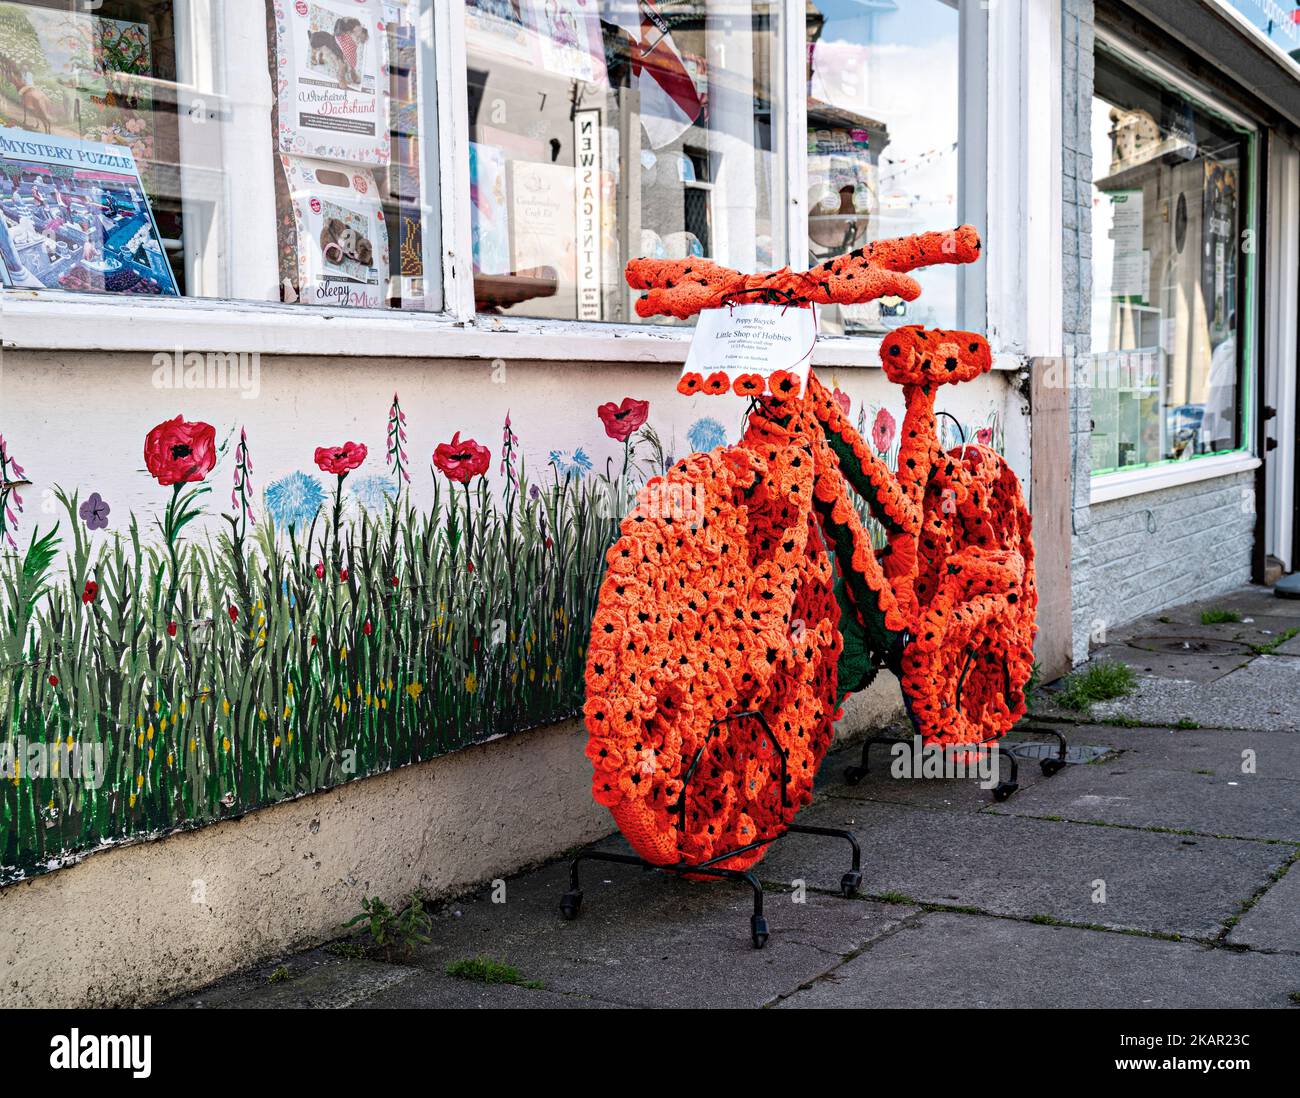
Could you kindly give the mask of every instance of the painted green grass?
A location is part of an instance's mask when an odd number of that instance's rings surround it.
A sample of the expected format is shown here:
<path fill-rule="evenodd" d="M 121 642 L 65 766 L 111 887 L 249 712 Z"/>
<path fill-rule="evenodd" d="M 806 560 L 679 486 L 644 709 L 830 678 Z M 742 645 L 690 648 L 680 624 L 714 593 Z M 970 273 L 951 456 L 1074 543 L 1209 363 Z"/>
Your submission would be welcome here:
<path fill-rule="evenodd" d="M 275 530 L 268 513 L 245 539 L 236 528 L 204 541 L 187 531 L 175 551 L 149 544 L 134 515 L 127 530 L 94 548 L 77 516 L 77 497 L 62 497 L 66 514 L 55 527 L 34 531 L 29 549 L 0 559 L 0 705 L 6 717 L 0 751 L 10 749 L 16 764 L 0 783 L 0 882 L 40 870 L 59 857 L 113 840 L 200 824 L 438 755 L 486 738 L 569 717 L 581 708 L 587 630 L 610 546 L 633 491 L 615 476 L 557 477 L 495 499 L 481 477 L 470 490 L 435 477 L 432 507 L 418 511 L 403 494 L 380 516 L 361 510 L 334 523 L 328 504 L 308 529 Z M 69 771 L 67 756 L 52 752 L 43 770 L 29 750 L 71 743 L 104 753 L 105 780 L 96 788 Z M 99 585 L 94 599 L 82 601 L 88 580 Z"/>

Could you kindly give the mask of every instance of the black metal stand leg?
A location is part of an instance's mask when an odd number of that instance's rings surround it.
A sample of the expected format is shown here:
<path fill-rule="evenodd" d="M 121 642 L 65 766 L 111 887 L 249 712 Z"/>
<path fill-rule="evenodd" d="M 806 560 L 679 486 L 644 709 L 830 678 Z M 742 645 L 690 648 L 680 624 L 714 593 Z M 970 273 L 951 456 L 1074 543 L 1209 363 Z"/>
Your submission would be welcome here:
<path fill-rule="evenodd" d="M 994 799 L 998 801 L 1005 801 L 1018 790 L 1018 764 L 1013 754 L 1009 751 L 994 747 L 999 763 L 999 781 L 993 790 Z M 1010 779 L 1002 777 L 1001 764 L 1004 759 L 1010 766 Z"/>
<path fill-rule="evenodd" d="M 871 747 L 877 744 L 907 744 L 911 741 L 891 735 L 882 734 L 869 737 L 863 742 L 860 765 L 847 767 L 844 772 L 844 777 L 847 784 L 855 785 L 869 773 L 869 754 Z"/>
<path fill-rule="evenodd" d="M 851 869 L 841 877 L 841 893 L 846 899 L 851 897 L 859 890 L 862 880 L 860 846 L 855 836 L 846 830 L 808 825 L 790 824 L 786 831 L 792 832 L 842 838 L 850 844 L 852 852 Z"/>
<path fill-rule="evenodd" d="M 1031 725 L 1016 729 L 1020 732 L 1052 737 L 1057 740 L 1059 747 L 1056 758 L 1045 758 L 1040 761 L 1040 768 L 1044 776 L 1049 777 L 1057 773 L 1067 765 L 1067 759 L 1068 745 L 1064 734 L 1056 729 L 1037 725 Z"/>
<path fill-rule="evenodd" d="M 751 938 L 756 949 L 762 949 L 769 937 L 769 930 L 764 913 L 764 890 L 756 875 L 750 871 L 733 870 L 704 863 L 699 865 L 656 865 L 634 855 L 585 849 L 574 858 L 570 867 L 570 889 L 561 897 L 560 907 L 563 918 L 568 921 L 576 919 L 581 912 L 583 893 L 581 889 L 579 867 L 583 860 L 594 860 L 635 866 L 645 869 L 656 869 L 678 875 L 697 874 L 745 883 L 751 888 L 754 900 L 751 921 Z M 724 860 L 761 844 L 753 844 L 739 851 L 731 851 L 716 860 Z"/>

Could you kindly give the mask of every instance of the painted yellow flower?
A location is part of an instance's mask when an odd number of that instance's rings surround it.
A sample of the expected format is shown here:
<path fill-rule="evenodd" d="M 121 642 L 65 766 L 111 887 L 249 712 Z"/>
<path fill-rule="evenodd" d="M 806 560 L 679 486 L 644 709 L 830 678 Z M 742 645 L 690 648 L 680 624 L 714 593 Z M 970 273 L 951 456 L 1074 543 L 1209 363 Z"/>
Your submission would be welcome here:
<path fill-rule="evenodd" d="M 223 735 L 222 744 L 223 750 L 228 753 L 231 748 L 231 744 L 229 738 Z"/>
<path fill-rule="evenodd" d="M 230 715 L 231 708 L 228 699 L 223 699 L 222 703 L 223 711 L 224 715 Z"/>
<path fill-rule="evenodd" d="M 471 672 L 466 675 L 464 685 L 468 693 L 473 694 L 477 692 L 477 678 L 474 672 Z"/>
<path fill-rule="evenodd" d="M 137 747 L 141 748 L 144 746 L 145 738 L 145 733 L 139 733 L 137 737 Z M 152 724 L 149 725 L 151 732 L 152 730 Z"/>
<path fill-rule="evenodd" d="M 186 701 L 182 699 L 179 706 L 179 711 L 181 715 L 185 715 L 187 706 Z"/>
<path fill-rule="evenodd" d="M 154 759 L 155 753 L 153 747 L 148 748 L 148 759 L 151 763 Z"/>
<path fill-rule="evenodd" d="M 348 651 L 345 645 L 340 650 L 340 659 L 346 659 Z"/>
<path fill-rule="evenodd" d="M 131 793 L 129 797 L 129 807 L 134 808 L 136 801 L 136 793 Z"/>
<path fill-rule="evenodd" d="M 174 765 L 174 757 L 173 753 L 169 751 L 166 758 L 166 762 L 169 767 Z"/>
<path fill-rule="evenodd" d="M 138 774 L 136 784 L 138 789 L 142 787 L 144 783 L 144 774 Z"/>
<path fill-rule="evenodd" d="M 268 718 L 265 709 L 259 709 L 259 718 L 262 722 L 266 722 Z"/>
<path fill-rule="evenodd" d="M 279 748 L 281 743 L 281 737 L 277 734 L 273 739 L 272 744 L 273 748 Z"/>
<path fill-rule="evenodd" d="M 189 742 L 189 750 L 194 753 L 197 749 L 197 744 L 196 739 L 192 737 Z"/>
<path fill-rule="evenodd" d="M 294 695 L 294 687 L 292 681 L 288 681 L 286 684 L 286 694 L 291 697 Z"/>
<path fill-rule="evenodd" d="M 418 701 L 423 689 L 422 683 L 414 682 L 407 685 L 406 691 L 413 701 Z"/>

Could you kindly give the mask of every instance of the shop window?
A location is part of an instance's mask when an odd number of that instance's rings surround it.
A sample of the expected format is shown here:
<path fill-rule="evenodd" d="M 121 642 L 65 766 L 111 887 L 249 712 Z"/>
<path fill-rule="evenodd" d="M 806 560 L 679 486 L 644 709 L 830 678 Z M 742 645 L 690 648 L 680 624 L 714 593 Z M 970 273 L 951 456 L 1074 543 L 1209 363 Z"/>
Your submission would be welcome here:
<path fill-rule="evenodd" d="M 983 172 L 981 141 L 984 119 L 987 2 L 944 0 L 906 0 L 866 3 L 825 0 L 807 5 L 808 267 L 873 241 L 968 222 L 983 225 L 983 211 L 963 189 Z M 966 274 L 953 267 L 938 267 L 916 274 L 924 292 L 917 302 L 888 299 L 850 306 L 830 306 L 821 311 L 822 330 L 831 333 L 879 332 L 908 323 L 979 326 L 983 303 L 967 300 Z"/>
<path fill-rule="evenodd" d="M 421 61 L 416 35 L 418 0 L 228 0 L 220 4 L 165 0 L 1 0 L 0 5 L 0 272 L 7 287 L 118 296 L 213 297 L 354 308 L 437 308 L 441 305 L 423 239 L 422 207 L 430 204 L 419 136 Z"/>
<path fill-rule="evenodd" d="M 1092 467 L 1095 474 L 1241 449 L 1249 327 L 1250 235 L 1250 132 L 1224 118 L 1209 105 L 1137 69 L 1101 46 L 1096 54 L 1092 125 Z"/>
<path fill-rule="evenodd" d="M 639 256 L 704 257 L 743 270 L 766 269 L 786 262 L 781 33 L 779 0 L 466 0 L 474 288 L 476 309 L 487 313 L 600 321 L 637 321 L 621 272 L 628 259 Z"/>

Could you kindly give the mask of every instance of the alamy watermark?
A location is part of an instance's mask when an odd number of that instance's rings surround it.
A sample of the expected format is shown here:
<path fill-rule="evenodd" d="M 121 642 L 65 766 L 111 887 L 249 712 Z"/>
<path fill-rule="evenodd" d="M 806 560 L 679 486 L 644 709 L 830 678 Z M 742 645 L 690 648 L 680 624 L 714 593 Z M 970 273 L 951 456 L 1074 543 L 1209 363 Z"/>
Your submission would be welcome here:
<path fill-rule="evenodd" d="M 910 743 L 905 741 L 894 744 L 890 750 L 892 757 L 890 771 L 892 778 L 957 779 L 978 778 L 981 789 L 991 789 L 997 784 L 999 765 L 997 744 L 955 745 L 925 744 L 920 736 L 914 736 Z"/>
<path fill-rule="evenodd" d="M 242 399 L 255 399 L 260 393 L 260 354 L 256 352 L 187 351 L 179 346 L 170 351 L 156 353 L 152 360 L 153 368 L 152 381 L 154 388 L 183 390 L 196 389 L 228 389 L 239 392 Z"/>

